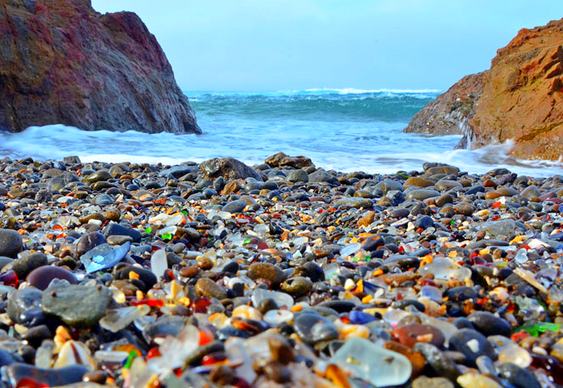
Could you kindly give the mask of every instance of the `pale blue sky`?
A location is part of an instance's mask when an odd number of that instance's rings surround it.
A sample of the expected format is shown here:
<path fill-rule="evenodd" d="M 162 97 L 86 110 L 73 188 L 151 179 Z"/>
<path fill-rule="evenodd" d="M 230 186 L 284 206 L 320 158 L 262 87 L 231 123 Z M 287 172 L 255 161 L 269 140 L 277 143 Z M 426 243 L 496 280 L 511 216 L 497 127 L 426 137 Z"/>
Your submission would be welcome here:
<path fill-rule="evenodd" d="M 173 66 L 179 85 L 186 90 L 283 90 L 313 88 L 390 88 L 411 89 L 432 88 L 445 89 L 464 75 L 486 69 L 497 49 L 505 45 L 521 27 L 532 27 L 563 16 L 563 0 L 248 0 L 93 0 L 94 7 L 101 12 L 128 10 L 138 13 L 158 39 Z"/>

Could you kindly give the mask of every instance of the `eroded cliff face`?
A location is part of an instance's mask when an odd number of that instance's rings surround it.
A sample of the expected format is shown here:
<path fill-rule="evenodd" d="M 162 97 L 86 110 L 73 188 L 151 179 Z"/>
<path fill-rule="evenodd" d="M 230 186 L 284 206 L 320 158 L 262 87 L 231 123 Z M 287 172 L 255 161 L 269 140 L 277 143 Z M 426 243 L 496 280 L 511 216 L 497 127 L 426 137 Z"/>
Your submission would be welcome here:
<path fill-rule="evenodd" d="M 524 29 L 504 48 L 499 50 L 494 59 L 475 112 L 469 123 L 472 130 L 471 144 L 476 147 L 495 142 L 503 142 L 512 138 L 515 143 L 513 154 L 518 157 L 529 158 L 557 159 L 563 155 L 563 19 L 530 30 Z"/>
<path fill-rule="evenodd" d="M 123 12 L 101 15 L 93 9 L 89 0 L 0 0 L 0 124 L 0 128 L 18 132 L 33 125 L 62 124 L 71 125 L 87 130 L 137 130 L 151 133 L 166 131 L 178 133 L 200 132 L 193 112 L 187 99 L 176 83 L 171 66 L 157 41 L 137 15 L 129 12 Z"/>
<path fill-rule="evenodd" d="M 468 120 L 474 115 L 474 105 L 481 95 L 483 87 L 483 81 L 487 73 L 479 73 L 464 77 L 447 91 L 426 106 L 414 116 L 405 131 L 410 132 L 434 135 L 441 135 L 462 134 L 467 128 Z"/>
<path fill-rule="evenodd" d="M 498 51 L 489 71 L 465 78 L 417 114 L 407 129 L 410 132 L 437 134 L 451 133 L 450 128 L 463 128 L 462 146 L 479 147 L 493 143 L 500 143 L 511 140 L 515 143 L 511 153 L 516 157 L 530 159 L 548 159 L 555 160 L 563 157 L 563 19 L 549 22 L 546 26 L 521 30 L 507 46 Z M 452 109 L 452 101 L 458 101 L 459 90 L 466 91 L 468 82 L 473 77 L 477 77 L 481 82 L 474 82 L 472 92 L 475 97 L 468 105 L 464 114 L 458 109 Z M 446 116 L 454 120 L 445 121 Z"/>

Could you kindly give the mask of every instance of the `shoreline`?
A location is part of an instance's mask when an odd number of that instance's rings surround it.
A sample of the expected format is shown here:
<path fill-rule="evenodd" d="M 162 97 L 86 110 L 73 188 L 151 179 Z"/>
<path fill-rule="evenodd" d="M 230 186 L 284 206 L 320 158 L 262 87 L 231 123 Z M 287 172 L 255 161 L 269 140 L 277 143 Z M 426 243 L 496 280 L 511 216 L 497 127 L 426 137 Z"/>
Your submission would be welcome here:
<path fill-rule="evenodd" d="M 65 155 L 78 155 L 86 162 L 121 162 L 179 164 L 189 161 L 201 162 L 212 157 L 232 156 L 246 163 L 261 163 L 265 157 L 279 151 L 297 153 L 309 156 L 318 166 L 343 172 L 363 171 L 373 174 L 393 174 L 400 170 L 413 171 L 421 169 L 424 162 L 443 162 L 458 166 L 463 166 L 473 174 L 483 174 L 496 167 L 506 168 L 521 175 L 537 177 L 546 177 L 562 173 L 563 161 L 531 160 L 518 160 L 509 155 L 512 143 L 493 145 L 473 150 L 453 150 L 458 138 L 454 136 L 431 137 L 414 134 L 397 134 L 399 138 L 396 143 L 385 144 L 378 141 L 379 136 L 392 136 L 396 134 L 392 129 L 383 134 L 373 133 L 373 139 L 365 137 L 366 133 L 353 131 L 344 135 L 338 135 L 331 129 L 318 140 L 309 135 L 294 138 L 290 132 L 276 144 L 272 144 L 268 139 L 276 134 L 267 128 L 264 132 L 252 122 L 253 129 L 247 134 L 237 126 L 233 133 L 230 127 L 221 129 L 213 128 L 203 135 L 146 134 L 138 132 L 83 131 L 75 128 L 58 125 L 31 128 L 20 134 L 0 133 L 0 154 L 4 152 L 14 158 L 34 157 L 41 161 L 62 159 Z M 338 141 L 344 141 L 350 150 L 345 151 Z M 108 144 L 113 145 L 109 154 Z M 363 143 L 373 141 L 372 145 Z"/>
<path fill-rule="evenodd" d="M 422 170 L 389 174 L 345 173 L 319 169 L 306 157 L 294 157 L 279 153 L 254 168 L 229 157 L 173 166 L 126 163 L 84 163 L 74 156 L 61 161 L 0 160 L 0 245 L 3 328 L 20 350 L 7 352 L 3 378 L 15 387 L 25 375 L 53 386 L 85 381 L 133 387 L 151 383 L 212 382 L 218 385 L 259 386 L 286 384 L 326 387 L 360 381 L 380 385 L 458 384 L 465 387 L 502 382 L 537 384 L 550 381 L 560 384 L 563 359 L 561 265 L 563 246 L 561 177 L 531 178 L 498 167 L 487 174 L 466 174 L 454 166 L 427 162 Z M 388 361 L 386 369 L 373 360 Z"/>

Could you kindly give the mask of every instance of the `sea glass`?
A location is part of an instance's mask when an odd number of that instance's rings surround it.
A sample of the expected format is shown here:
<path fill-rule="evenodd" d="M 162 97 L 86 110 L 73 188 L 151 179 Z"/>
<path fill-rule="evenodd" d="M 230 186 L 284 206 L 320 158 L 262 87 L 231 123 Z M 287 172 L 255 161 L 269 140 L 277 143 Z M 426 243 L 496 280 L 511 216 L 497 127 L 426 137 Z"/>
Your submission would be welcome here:
<path fill-rule="evenodd" d="M 348 245 L 341 249 L 340 254 L 343 257 L 347 257 L 353 255 L 358 252 L 361 248 L 361 244 L 357 244 L 352 244 Z"/>
<path fill-rule="evenodd" d="M 260 288 L 258 288 L 253 291 L 252 298 L 253 305 L 256 307 L 260 306 L 261 302 L 266 299 L 271 299 L 275 301 L 278 307 L 282 308 L 283 306 L 290 308 L 294 305 L 294 301 L 291 296 L 285 293 L 267 290 Z"/>
<path fill-rule="evenodd" d="M 430 274 L 434 275 L 434 279 L 447 281 L 450 280 L 456 280 L 463 281 L 469 279 L 471 276 L 471 270 L 468 268 L 460 266 L 450 259 L 443 257 L 435 257 L 432 262 L 419 269 L 420 274 L 424 276 L 425 275 Z"/>
<path fill-rule="evenodd" d="M 499 362 L 504 363 L 510 363 L 518 365 L 519 367 L 526 368 L 532 363 L 532 359 L 528 351 L 515 344 L 515 343 L 510 342 L 505 345 L 497 349 L 498 358 Z"/>
<path fill-rule="evenodd" d="M 524 264 L 528 261 L 528 257 L 527 253 L 525 249 L 519 249 L 516 254 L 513 260 L 519 264 Z"/>
<path fill-rule="evenodd" d="M 263 319 L 264 321 L 274 327 L 276 327 L 289 322 L 293 319 L 293 313 L 287 310 L 283 310 L 273 309 L 275 310 L 270 310 L 264 314 Z"/>
<path fill-rule="evenodd" d="M 542 333 L 549 332 L 547 331 L 555 332 L 560 331 L 561 325 L 557 323 L 540 322 L 535 324 L 522 326 L 518 329 L 525 331 L 529 334 L 533 336 L 538 336 Z"/>
<path fill-rule="evenodd" d="M 35 366 L 39 368 L 51 368 L 51 363 L 52 357 L 54 352 L 55 344 L 52 340 L 44 340 L 37 350 L 35 354 Z"/>
<path fill-rule="evenodd" d="M 150 260 L 151 264 L 151 270 L 159 279 L 162 278 L 165 272 L 168 268 L 167 259 L 166 253 L 164 249 L 160 249 L 153 253 Z"/>
<path fill-rule="evenodd" d="M 346 341 L 344 345 L 340 348 L 330 360 L 330 363 L 335 364 L 346 370 L 354 376 L 367 382 L 375 386 L 392 386 L 404 384 L 408 381 L 411 375 L 412 366 L 409 360 L 404 356 L 398 353 L 388 350 L 365 339 L 353 337 Z"/>
<path fill-rule="evenodd" d="M 150 312 L 150 307 L 146 305 L 141 305 L 137 307 L 132 306 L 116 309 L 108 310 L 105 316 L 99 322 L 101 327 L 111 332 L 116 333 L 125 328 L 130 324 L 136 319 L 142 317 Z"/>
<path fill-rule="evenodd" d="M 105 269 L 111 268 L 118 264 L 128 253 L 131 245 L 130 242 L 128 242 L 118 247 L 114 248 L 108 244 L 103 244 L 96 247 L 81 256 L 80 260 L 85 266 L 87 273 L 93 273 Z"/>
<path fill-rule="evenodd" d="M 161 357 L 155 357 L 148 360 L 148 365 L 150 369 L 156 372 L 166 372 L 183 366 L 186 358 L 194 351 L 198 348 L 199 344 L 200 336 L 199 330 L 193 325 L 187 325 L 180 333 L 177 337 L 168 336 L 160 346 Z"/>
<path fill-rule="evenodd" d="M 73 365 L 82 365 L 86 367 L 90 370 L 94 370 L 96 367 L 96 362 L 92 357 L 89 349 L 84 343 L 77 341 L 70 340 L 70 341 L 65 342 L 59 351 L 57 359 L 54 365 L 54 368 L 61 368 Z"/>

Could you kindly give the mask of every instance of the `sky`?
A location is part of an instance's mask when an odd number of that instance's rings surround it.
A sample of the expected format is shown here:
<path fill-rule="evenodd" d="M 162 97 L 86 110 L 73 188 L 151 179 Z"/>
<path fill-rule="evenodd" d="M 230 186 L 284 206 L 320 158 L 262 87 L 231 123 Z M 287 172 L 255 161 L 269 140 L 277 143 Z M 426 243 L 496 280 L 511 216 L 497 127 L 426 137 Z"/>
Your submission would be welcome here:
<path fill-rule="evenodd" d="M 93 0 L 94 8 L 100 12 L 133 11 L 139 15 L 159 41 L 172 65 L 180 87 L 187 91 L 271 91 L 315 88 L 402 89 L 446 89 L 464 75 L 487 69 L 498 48 L 507 44 L 520 28 L 541 25 L 550 20 L 563 17 L 563 0 L 257 0 Z"/>

